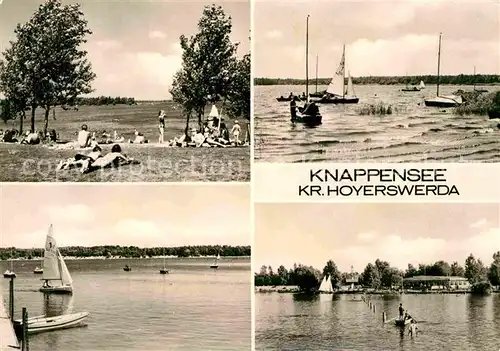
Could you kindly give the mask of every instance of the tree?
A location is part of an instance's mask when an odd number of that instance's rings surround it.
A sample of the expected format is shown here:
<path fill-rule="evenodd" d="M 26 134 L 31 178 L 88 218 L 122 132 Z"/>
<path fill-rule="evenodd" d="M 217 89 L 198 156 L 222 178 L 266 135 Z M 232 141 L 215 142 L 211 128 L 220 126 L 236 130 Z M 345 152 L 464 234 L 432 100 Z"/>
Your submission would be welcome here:
<path fill-rule="evenodd" d="M 198 33 L 188 38 L 182 34 L 180 38 L 180 44 L 183 51 L 182 58 L 182 69 L 175 74 L 173 83 L 170 92 L 174 101 L 182 106 L 187 118 L 186 135 L 190 116 L 193 112 L 197 114 L 200 129 L 206 106 L 210 102 L 214 103 L 230 97 L 233 77 L 237 76 L 234 71 L 238 67 L 236 59 L 237 44 L 233 44 L 230 39 L 232 27 L 231 17 L 226 16 L 221 6 L 210 5 L 205 7 L 202 15 L 198 23 Z"/>
<path fill-rule="evenodd" d="M 329 260 L 323 269 L 323 276 L 329 276 L 331 280 L 332 286 L 335 289 L 339 287 L 341 280 L 341 274 L 333 260 Z"/>
<path fill-rule="evenodd" d="M 301 291 L 310 292 L 315 291 L 318 287 L 321 280 L 321 274 L 318 270 L 311 266 L 298 265 L 292 273 L 293 277 L 294 284 L 298 286 Z"/>
<path fill-rule="evenodd" d="M 472 254 L 470 254 L 465 263 L 465 276 L 471 284 L 475 284 L 486 280 L 486 269 L 480 259 L 476 260 Z"/>
<path fill-rule="evenodd" d="M 412 264 L 408 264 L 408 267 L 405 273 L 405 277 L 412 277 L 418 275 L 418 271 L 417 270 Z"/>
<path fill-rule="evenodd" d="M 364 271 L 361 276 L 361 281 L 363 285 L 364 286 L 376 289 L 380 286 L 380 275 L 378 270 L 376 266 L 370 263 L 366 266 L 366 267 Z"/>
<path fill-rule="evenodd" d="M 493 261 L 489 269 L 488 276 L 490 283 L 495 286 L 500 286 L 500 250 L 493 255 Z"/>
<path fill-rule="evenodd" d="M 251 62 L 251 55 L 247 54 L 242 59 L 237 61 L 234 71 L 234 75 L 231 80 L 231 88 L 228 97 L 229 103 L 228 112 L 231 116 L 238 117 L 242 116 L 250 120 L 251 91 L 250 93 Z"/>
<path fill-rule="evenodd" d="M 451 275 L 454 276 L 464 277 L 465 272 L 463 267 L 458 264 L 458 262 L 454 261 L 456 262 L 453 262 L 450 268 L 451 268 Z"/>
<path fill-rule="evenodd" d="M 54 106 L 73 103 L 78 95 L 92 92 L 90 84 L 95 76 L 91 69 L 91 65 L 86 58 L 87 52 L 79 48 L 81 44 L 86 43 L 86 36 L 91 34 L 79 4 L 69 5 L 63 5 L 60 0 L 46 0 L 38 9 L 28 22 L 23 25 L 18 25 L 15 30 L 16 40 L 11 43 L 11 47 L 4 52 L 4 62 L 0 67 L 1 89 L 10 100 L 14 94 L 20 93 L 18 106 L 27 106 L 31 107 L 31 131 L 35 132 L 35 119 L 36 109 L 41 106 L 45 111 L 43 131 L 47 132 L 50 109 Z"/>

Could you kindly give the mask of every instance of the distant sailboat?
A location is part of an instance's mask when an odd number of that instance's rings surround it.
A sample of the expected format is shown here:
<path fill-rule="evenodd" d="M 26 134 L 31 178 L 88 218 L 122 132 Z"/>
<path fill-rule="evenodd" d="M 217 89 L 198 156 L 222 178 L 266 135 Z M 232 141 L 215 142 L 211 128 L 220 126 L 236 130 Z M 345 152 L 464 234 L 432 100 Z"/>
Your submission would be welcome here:
<path fill-rule="evenodd" d="M 330 276 L 324 276 L 319 288 L 319 292 L 324 293 L 333 293 L 333 290 L 331 282 Z"/>
<path fill-rule="evenodd" d="M 163 267 L 164 268 L 160 269 L 160 274 L 165 274 L 169 273 L 169 270 L 167 269 L 166 268 L 165 253 L 163 253 L 164 258 L 163 259 Z"/>
<path fill-rule="evenodd" d="M 349 71 L 348 74 L 348 83 L 346 88 L 345 81 L 346 76 L 345 73 L 345 44 L 343 47 L 343 53 L 338 67 L 326 91 L 326 94 L 319 100 L 316 102 L 324 104 L 326 103 L 343 104 L 354 104 L 359 102 L 359 98 L 355 94 L 352 80 Z"/>
<path fill-rule="evenodd" d="M 407 81 L 405 88 L 401 89 L 401 91 L 406 92 L 416 92 L 420 91 L 421 88 L 414 85 L 411 88 L 409 85 Z M 422 80 L 421 83 L 422 84 L 423 84 Z"/>
<path fill-rule="evenodd" d="M 423 81 L 421 79 L 419 86 L 419 88 L 420 90 L 425 89 L 425 85 Z"/>
<path fill-rule="evenodd" d="M 215 259 L 213 264 L 209 266 L 211 267 L 209 268 L 217 269 L 219 267 L 218 262 L 220 259 L 220 254 L 218 253 Z"/>
<path fill-rule="evenodd" d="M 33 273 L 36 274 L 41 274 L 43 273 L 43 269 L 37 266 L 34 270 Z"/>
<path fill-rule="evenodd" d="M 461 96 L 454 95 L 440 96 L 439 93 L 440 68 L 441 45 L 441 41 L 442 33 L 440 33 L 439 38 L 438 54 L 437 75 L 437 86 L 436 97 L 432 98 L 428 98 L 424 100 L 426 106 L 431 107 L 442 107 L 442 108 L 459 106 L 463 102 Z"/>
<path fill-rule="evenodd" d="M 16 274 L 13 270 L 13 265 L 12 254 L 11 252 L 10 265 L 10 269 L 8 269 L 3 273 L 4 278 L 16 278 Z"/>
<path fill-rule="evenodd" d="M 46 240 L 44 258 L 43 277 L 44 283 L 40 290 L 41 292 L 48 293 L 72 293 L 73 290 L 72 285 L 73 282 L 71 276 L 62 256 L 56 244 L 56 242 L 53 236 L 53 226 L 50 225 Z"/>

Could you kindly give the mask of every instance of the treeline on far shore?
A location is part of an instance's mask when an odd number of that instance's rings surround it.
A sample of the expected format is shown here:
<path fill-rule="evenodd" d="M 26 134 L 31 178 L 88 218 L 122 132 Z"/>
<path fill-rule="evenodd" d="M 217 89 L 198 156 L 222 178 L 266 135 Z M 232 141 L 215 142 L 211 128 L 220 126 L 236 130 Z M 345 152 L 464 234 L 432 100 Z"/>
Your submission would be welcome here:
<path fill-rule="evenodd" d="M 355 272 L 340 272 L 333 260 L 329 260 L 321 271 L 311 266 L 296 264 L 290 270 L 281 265 L 275 272 L 271 266 L 262 266 L 259 272 L 254 275 L 255 286 L 296 286 L 303 292 L 313 292 L 317 291 L 324 277 L 330 277 L 333 291 L 354 282 L 361 287 L 368 289 L 401 289 L 403 285 L 403 279 L 418 276 L 454 276 L 466 278 L 472 287 L 472 292 L 485 293 L 492 290 L 492 286 L 500 286 L 500 251 L 493 254 L 493 262 L 489 267 L 485 266 L 481 260 L 475 258 L 471 253 L 466 259 L 462 267 L 457 261 L 450 264 L 444 261 L 439 261 L 432 264 L 420 264 L 417 268 L 409 263 L 407 269 L 403 271 L 391 266 L 389 262 L 378 259 L 373 263 L 368 263 L 363 272 L 359 273 Z"/>
<path fill-rule="evenodd" d="M 125 97 L 100 96 L 96 97 L 78 97 L 73 101 L 71 102 L 70 106 L 79 106 L 88 105 L 92 106 L 113 105 L 123 104 L 128 105 L 133 105 L 137 104 L 135 98 L 131 97 Z"/>
<path fill-rule="evenodd" d="M 353 84 L 362 85 L 400 85 L 404 84 L 417 85 L 422 81 L 427 85 L 432 85 L 437 83 L 437 75 L 420 75 L 418 76 L 372 76 L 352 77 Z M 488 74 L 467 75 L 461 74 L 459 75 L 446 75 L 440 76 L 439 80 L 440 84 L 447 85 L 489 85 L 500 84 L 500 75 Z M 305 79 L 285 78 L 254 78 L 254 85 L 305 85 Z M 327 85 L 331 82 L 331 78 L 317 78 L 318 85 Z M 317 79 L 313 78 L 309 80 L 309 85 L 315 85 Z"/>
<path fill-rule="evenodd" d="M 110 246 L 102 246 L 84 247 L 80 246 L 60 247 L 61 255 L 66 256 L 83 258 L 90 257 L 102 257 L 145 258 L 161 256 L 195 257 L 204 256 L 215 256 L 218 254 L 223 257 L 226 256 L 251 256 L 251 246 L 230 246 L 224 245 L 220 246 L 216 245 L 169 247 L 140 248 L 135 246 Z M 17 259 L 38 259 L 44 257 L 44 248 L 38 248 L 24 249 L 16 248 L 0 248 L 0 260 Z"/>

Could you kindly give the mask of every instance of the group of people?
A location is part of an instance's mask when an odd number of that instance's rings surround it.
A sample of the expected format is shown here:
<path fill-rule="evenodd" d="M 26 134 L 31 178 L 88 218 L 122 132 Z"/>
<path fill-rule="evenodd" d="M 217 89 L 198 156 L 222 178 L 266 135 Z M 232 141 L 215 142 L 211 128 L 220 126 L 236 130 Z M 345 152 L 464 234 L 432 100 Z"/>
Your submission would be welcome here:
<path fill-rule="evenodd" d="M 410 324 L 408 328 L 408 334 L 412 336 L 417 334 L 418 329 L 417 324 L 415 319 L 411 317 L 409 313 L 404 309 L 402 303 L 400 303 L 399 308 L 399 319 L 404 322 L 408 320 L 410 320 Z"/>
<path fill-rule="evenodd" d="M 58 138 L 57 132 L 53 129 L 45 133 L 41 131 L 37 132 L 26 131 L 25 133 L 21 133 L 16 129 L 9 129 L 5 130 L 0 130 L 0 142 L 11 143 L 16 143 L 32 145 L 36 145 L 42 143 L 52 142 L 56 142 Z"/>
<path fill-rule="evenodd" d="M 297 109 L 301 114 L 311 116 L 315 116 L 319 114 L 319 109 L 315 102 L 309 100 L 305 103 L 303 107 L 297 107 L 296 103 L 296 99 L 294 97 L 293 93 L 290 93 L 291 98 L 290 102 L 291 118 L 293 122 L 296 118 L 297 120 Z"/>

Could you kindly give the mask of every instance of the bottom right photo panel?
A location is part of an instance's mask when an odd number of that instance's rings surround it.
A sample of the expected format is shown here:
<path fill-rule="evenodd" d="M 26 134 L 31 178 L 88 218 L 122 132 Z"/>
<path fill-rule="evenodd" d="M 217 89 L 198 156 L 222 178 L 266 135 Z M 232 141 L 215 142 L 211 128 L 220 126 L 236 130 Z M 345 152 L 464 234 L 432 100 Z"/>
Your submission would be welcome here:
<path fill-rule="evenodd" d="M 257 203 L 255 207 L 255 231 L 252 262 L 255 287 L 255 350 L 315 350 L 500 350 L 500 204 L 448 203 L 350 204 L 281 204 Z"/>

